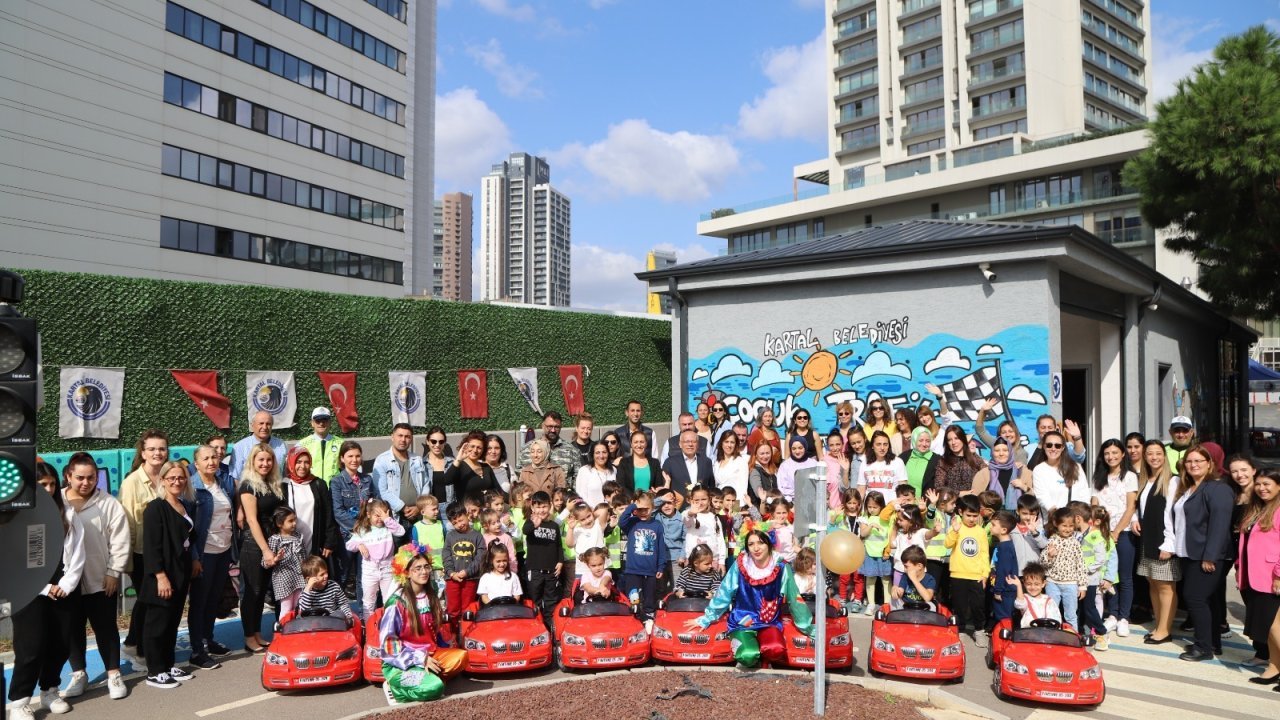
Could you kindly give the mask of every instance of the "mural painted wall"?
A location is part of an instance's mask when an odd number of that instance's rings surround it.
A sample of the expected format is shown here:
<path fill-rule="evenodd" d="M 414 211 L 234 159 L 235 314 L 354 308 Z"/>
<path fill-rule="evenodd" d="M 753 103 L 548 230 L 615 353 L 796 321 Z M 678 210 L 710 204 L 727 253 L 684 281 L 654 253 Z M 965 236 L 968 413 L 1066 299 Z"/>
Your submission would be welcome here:
<path fill-rule="evenodd" d="M 967 434 L 971 434 L 979 408 L 987 397 L 998 396 L 1001 400 L 988 415 L 987 429 L 994 432 L 999 422 L 1011 416 L 1024 436 L 1034 428 L 1035 417 L 1048 411 L 1051 389 L 1048 327 L 1034 324 L 1012 326 L 988 337 L 966 338 L 940 332 L 914 337 L 910 315 L 817 331 L 811 328 L 766 331 L 756 347 L 724 347 L 702 358 L 690 358 L 686 409 L 694 411 L 699 401 L 712 395 L 726 402 L 731 420 L 741 419 L 751 425 L 763 408 L 772 407 L 782 427 L 797 409 L 809 409 L 815 428 L 824 433 L 836 425 L 835 406 L 845 400 L 852 402 L 856 416 L 865 421 L 864 410 L 871 399 L 882 398 L 892 408 L 937 402 L 926 386 L 938 386 Z"/>

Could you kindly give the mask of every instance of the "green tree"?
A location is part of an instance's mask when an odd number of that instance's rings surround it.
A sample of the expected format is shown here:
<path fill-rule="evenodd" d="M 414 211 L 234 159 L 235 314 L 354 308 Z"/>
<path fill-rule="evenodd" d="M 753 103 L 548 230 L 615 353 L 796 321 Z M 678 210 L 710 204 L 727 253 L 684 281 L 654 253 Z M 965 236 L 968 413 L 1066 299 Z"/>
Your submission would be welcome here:
<path fill-rule="evenodd" d="M 1178 83 L 1176 93 L 1155 105 L 1157 115 L 1150 125 L 1151 145 L 1126 165 L 1123 180 L 1141 193 L 1141 215 L 1155 228 L 1168 228 L 1173 234 L 1165 240 L 1168 249 L 1192 254 L 1200 269 L 1199 285 L 1217 306 L 1239 316 L 1265 318 L 1280 316 L 1280 48 L 1280 38 L 1261 25 L 1220 41 L 1211 58 Z"/>

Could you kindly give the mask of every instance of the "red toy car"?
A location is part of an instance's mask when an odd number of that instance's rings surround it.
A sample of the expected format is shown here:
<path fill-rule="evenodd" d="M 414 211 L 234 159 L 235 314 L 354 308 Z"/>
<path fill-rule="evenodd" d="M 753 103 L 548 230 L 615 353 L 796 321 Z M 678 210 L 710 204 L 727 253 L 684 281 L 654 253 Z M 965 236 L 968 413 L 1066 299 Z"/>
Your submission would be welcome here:
<path fill-rule="evenodd" d="M 994 669 L 993 687 L 998 697 L 1005 699 L 1012 698 L 1062 704 L 1097 706 L 1105 700 L 1105 685 L 1100 667 L 1093 655 L 1085 648 L 1083 639 L 1076 633 L 1055 620 L 1043 618 L 1034 620 L 1031 627 L 1013 629 L 1011 620 L 1005 619 L 998 624 L 988 651 L 987 664 Z"/>
<path fill-rule="evenodd" d="M 462 646 L 468 651 L 466 668 L 468 672 L 481 674 L 515 672 L 546 667 L 550 665 L 552 658 L 551 636 L 531 601 L 516 602 L 509 598 L 498 598 L 495 602 L 483 607 L 474 602 L 463 613 L 459 629 Z"/>
<path fill-rule="evenodd" d="M 574 604 L 572 597 L 564 600 L 557 605 L 555 623 L 556 646 L 554 652 L 560 669 L 586 669 L 632 667 L 646 663 L 650 656 L 651 644 L 649 635 L 624 597 L 615 589 L 614 596 L 607 600 L 599 600 Z"/>
<path fill-rule="evenodd" d="M 382 654 L 379 633 L 379 627 L 383 612 L 383 608 L 378 608 L 368 618 L 363 646 L 362 661 L 363 675 L 366 681 L 376 684 L 381 684 L 384 680 L 382 668 Z"/>
<path fill-rule="evenodd" d="M 837 602 L 827 602 L 826 607 L 826 635 L 827 641 L 826 668 L 849 668 L 853 666 L 855 649 L 850 635 L 846 609 Z M 787 665 L 794 667 L 811 668 L 816 665 L 816 641 L 798 630 L 784 603 L 783 608 L 783 630 Z M 815 600 L 808 595 L 802 597 L 816 622 L 817 617 Z"/>
<path fill-rule="evenodd" d="M 705 630 L 694 633 L 684 629 L 684 624 L 689 620 L 702 617 L 710 601 L 705 597 L 680 597 L 670 595 L 660 602 L 654 618 L 651 649 L 653 659 L 665 662 L 688 664 L 719 664 L 733 662 L 733 652 L 728 635 L 727 620 L 722 617 Z"/>
<path fill-rule="evenodd" d="M 868 669 L 873 674 L 881 673 L 904 677 L 958 681 L 964 678 L 966 657 L 955 618 L 948 609 L 940 605 L 935 610 L 925 603 L 908 603 L 903 609 L 891 610 L 887 603 L 876 611 L 873 621 L 871 646 L 868 650 Z"/>
<path fill-rule="evenodd" d="M 328 615 L 296 616 L 291 614 L 284 617 L 263 659 L 261 674 L 261 685 L 268 690 L 293 689 L 339 685 L 358 681 L 361 677 L 361 653 L 363 635 L 360 620 L 356 618 L 352 627 L 348 627 L 345 619 Z"/>

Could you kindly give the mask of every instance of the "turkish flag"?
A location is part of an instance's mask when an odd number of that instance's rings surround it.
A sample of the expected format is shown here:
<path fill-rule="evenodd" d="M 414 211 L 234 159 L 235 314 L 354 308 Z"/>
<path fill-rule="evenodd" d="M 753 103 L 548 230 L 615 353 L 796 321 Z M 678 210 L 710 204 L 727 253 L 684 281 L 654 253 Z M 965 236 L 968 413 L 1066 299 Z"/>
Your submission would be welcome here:
<path fill-rule="evenodd" d="M 583 365 L 560 365 L 559 369 L 566 410 L 571 415 L 579 415 L 585 411 L 585 401 L 583 393 Z"/>
<path fill-rule="evenodd" d="M 461 417 L 465 419 L 485 419 L 489 417 L 487 393 L 487 375 L 484 369 L 458 370 L 458 386 L 461 410 Z"/>
<path fill-rule="evenodd" d="M 341 431 L 346 434 L 353 431 L 360 425 L 356 405 L 356 372 L 325 372 L 321 371 L 317 373 L 329 402 L 332 406 L 332 411 Z"/>
<path fill-rule="evenodd" d="M 229 399 L 217 391 L 218 377 L 217 371 L 209 370 L 202 371 L 194 370 L 171 370 L 171 375 L 201 411 L 210 419 L 217 428 L 230 429 L 230 406 Z"/>

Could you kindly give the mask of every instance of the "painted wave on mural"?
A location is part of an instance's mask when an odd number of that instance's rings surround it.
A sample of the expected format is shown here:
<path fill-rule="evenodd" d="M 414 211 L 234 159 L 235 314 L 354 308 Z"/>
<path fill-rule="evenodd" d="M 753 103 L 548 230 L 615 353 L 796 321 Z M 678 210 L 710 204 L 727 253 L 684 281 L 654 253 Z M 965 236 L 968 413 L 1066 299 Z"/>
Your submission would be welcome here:
<path fill-rule="evenodd" d="M 761 410 L 771 406 L 783 426 L 800 407 L 810 411 L 814 426 L 822 432 L 836 426 L 835 407 L 842 401 L 852 402 L 856 416 L 863 418 L 864 407 L 872 398 L 882 398 L 893 408 L 938 403 L 926 386 L 933 385 L 943 392 L 965 431 L 971 435 L 977 411 L 986 397 L 997 396 L 1001 400 L 988 415 L 988 430 L 994 431 L 997 423 L 1011 416 L 1023 434 L 1034 428 L 1036 416 L 1047 412 L 1050 383 L 1047 328 L 1042 325 L 1015 325 L 987 338 L 967 339 L 944 333 L 928 335 L 913 346 L 906 346 L 905 323 L 901 334 L 892 337 L 902 343 L 868 342 L 866 338 L 820 348 L 811 333 L 785 345 L 766 340 L 766 348 L 779 352 L 776 357 L 760 358 L 736 348 L 723 348 L 706 357 L 690 360 L 688 410 L 694 411 L 699 401 L 713 396 L 725 402 L 731 419 L 753 423 Z"/>

